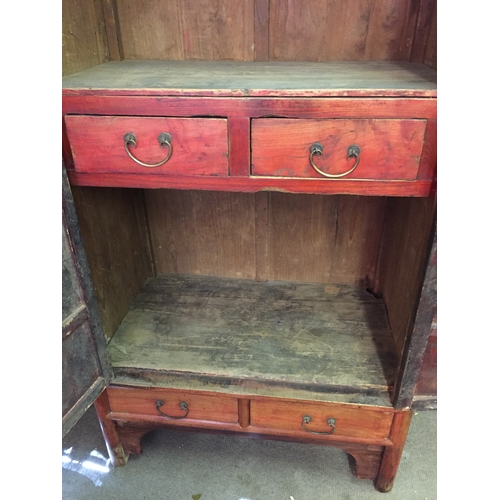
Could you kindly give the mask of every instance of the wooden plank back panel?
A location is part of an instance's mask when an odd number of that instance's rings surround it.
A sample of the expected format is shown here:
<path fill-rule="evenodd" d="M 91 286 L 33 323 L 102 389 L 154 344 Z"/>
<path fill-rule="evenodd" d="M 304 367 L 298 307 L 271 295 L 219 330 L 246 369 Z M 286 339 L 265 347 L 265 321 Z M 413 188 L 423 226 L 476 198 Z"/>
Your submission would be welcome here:
<path fill-rule="evenodd" d="M 406 61 L 410 60 L 411 53 L 420 0 L 376 0 L 373 3 L 366 40 L 364 56 L 364 60 L 383 60 Z"/>
<path fill-rule="evenodd" d="M 78 0 L 65 0 L 62 4 L 62 65 L 63 75 L 74 73 L 100 64 L 108 60 L 108 50 L 105 26 L 101 0 L 93 0 L 85 2 Z"/>
<path fill-rule="evenodd" d="M 162 190 L 149 190 L 145 192 L 150 225 L 153 251 L 157 270 L 159 274 L 186 274 L 246 278 L 255 279 L 255 220 L 254 195 L 250 194 L 223 192 Z"/>
<path fill-rule="evenodd" d="M 155 264 L 159 274 L 187 274 L 268 280 L 330 283 L 371 284 L 377 263 L 382 232 L 385 197 L 320 196 L 283 194 L 274 192 L 250 194 L 241 193 L 169 190 L 147 190 L 146 196 Z"/>
<path fill-rule="evenodd" d="M 153 276 L 143 198 L 141 191 L 127 189 L 78 187 L 74 186 L 72 190 L 86 254 L 88 259 L 91 277 L 95 292 L 105 335 L 111 338 L 146 279 Z"/>
<path fill-rule="evenodd" d="M 299 0 L 270 0 L 270 60 L 299 60 L 312 61 L 345 60 L 409 60 L 411 51 L 419 4 L 419 0 L 376 0 L 351 0 L 347 2 L 343 0 L 314 0 L 306 2 Z"/>
<path fill-rule="evenodd" d="M 416 62 L 421 62 L 437 70 L 437 0 L 421 0 L 411 57 L 411 61 Z"/>
<path fill-rule="evenodd" d="M 176 60 L 195 59 L 218 60 L 228 59 L 233 60 L 254 60 L 254 0 L 241 0 L 237 2 L 229 0 L 176 0 L 167 2 L 159 0 L 139 0 L 132 2 L 117 0 L 117 9 L 123 49 L 123 58 L 128 59 L 167 59 Z"/>
<path fill-rule="evenodd" d="M 268 235 L 268 279 L 278 280 L 333 283 L 368 283 L 376 265 L 382 229 L 385 198 L 378 197 L 288 195 L 278 193 L 269 193 Z"/>

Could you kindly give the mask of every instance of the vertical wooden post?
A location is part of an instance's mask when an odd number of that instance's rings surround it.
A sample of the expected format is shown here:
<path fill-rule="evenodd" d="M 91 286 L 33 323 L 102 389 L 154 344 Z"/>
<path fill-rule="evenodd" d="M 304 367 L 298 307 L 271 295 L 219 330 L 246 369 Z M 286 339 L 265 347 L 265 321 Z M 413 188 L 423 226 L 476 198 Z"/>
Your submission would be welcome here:
<path fill-rule="evenodd" d="M 394 418 L 390 434 L 390 439 L 393 446 L 387 446 L 383 453 L 378 475 L 375 481 L 375 488 L 382 492 L 387 492 L 391 490 L 396 476 L 410 424 L 412 416 L 412 412 L 407 410 L 394 413 Z"/>
<path fill-rule="evenodd" d="M 109 399 L 106 390 L 96 399 L 94 404 L 105 441 L 109 456 L 110 456 L 113 466 L 122 466 L 126 465 L 129 455 L 124 450 L 117 430 L 114 422 L 108 419 L 107 416 L 110 411 Z"/>
<path fill-rule="evenodd" d="M 229 139 L 230 148 L 229 155 L 230 176 L 240 176 L 247 177 L 250 173 L 250 119 L 247 117 L 228 117 Z"/>

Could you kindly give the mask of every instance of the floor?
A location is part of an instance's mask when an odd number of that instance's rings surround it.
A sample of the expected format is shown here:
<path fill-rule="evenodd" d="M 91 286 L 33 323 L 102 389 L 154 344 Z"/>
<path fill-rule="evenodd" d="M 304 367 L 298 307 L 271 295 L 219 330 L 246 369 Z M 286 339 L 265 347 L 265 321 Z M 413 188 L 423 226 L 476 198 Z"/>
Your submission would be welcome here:
<path fill-rule="evenodd" d="M 282 442 L 168 430 L 157 430 L 143 437 L 143 455 L 131 457 L 127 466 L 114 469 L 109 466 L 106 449 L 93 406 L 63 439 L 62 462 L 62 500 L 150 500 L 320 500 L 324 499 L 355 500 L 369 499 L 436 500 L 437 480 L 437 411 L 418 412 L 414 415 L 395 484 L 391 492 L 383 494 L 376 491 L 371 481 L 356 479 L 350 469 L 351 465 L 347 454 L 335 448 Z"/>

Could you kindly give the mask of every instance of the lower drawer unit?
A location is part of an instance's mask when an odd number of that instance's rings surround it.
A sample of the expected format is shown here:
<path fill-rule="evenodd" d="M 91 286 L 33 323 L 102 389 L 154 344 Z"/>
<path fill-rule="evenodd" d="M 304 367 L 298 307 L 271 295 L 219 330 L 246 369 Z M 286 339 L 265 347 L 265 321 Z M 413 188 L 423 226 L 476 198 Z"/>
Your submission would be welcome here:
<path fill-rule="evenodd" d="M 270 431 L 286 435 L 304 438 L 312 437 L 329 439 L 338 438 L 348 441 L 361 441 L 366 440 L 375 442 L 388 439 L 393 419 L 393 411 L 387 411 L 371 409 L 364 407 L 328 403 L 284 402 L 278 402 L 271 400 L 257 400 L 251 402 L 250 415 L 251 428 L 254 432 L 260 427 L 266 432 Z"/>
<path fill-rule="evenodd" d="M 192 426 L 213 426 L 219 424 L 223 427 L 228 426 L 233 429 L 233 424 L 238 426 L 238 399 L 233 397 L 197 393 L 188 391 L 154 388 L 132 388 L 115 386 L 107 389 L 111 413 L 110 418 L 118 420 L 145 421 Z"/>

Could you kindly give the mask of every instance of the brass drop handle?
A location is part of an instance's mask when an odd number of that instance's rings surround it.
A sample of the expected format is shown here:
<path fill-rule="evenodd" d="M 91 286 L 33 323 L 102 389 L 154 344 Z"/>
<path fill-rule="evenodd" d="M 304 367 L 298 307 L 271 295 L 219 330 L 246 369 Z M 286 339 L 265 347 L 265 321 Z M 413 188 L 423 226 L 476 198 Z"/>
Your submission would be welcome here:
<path fill-rule="evenodd" d="M 129 157 L 137 163 L 142 166 L 150 168 L 158 167 L 166 163 L 170 158 L 172 154 L 172 137 L 169 133 L 163 132 L 159 134 L 157 138 L 161 148 L 168 147 L 168 153 L 165 159 L 157 163 L 151 164 L 145 163 L 134 157 L 130 151 L 129 147 L 136 148 L 137 140 L 135 134 L 131 132 L 129 132 L 124 135 L 124 143 L 125 149 Z"/>
<path fill-rule="evenodd" d="M 355 157 L 356 159 L 354 166 L 349 170 L 343 173 L 339 174 L 331 174 L 324 172 L 315 165 L 313 158 L 315 156 L 321 157 L 323 152 L 323 146 L 319 143 L 313 143 L 310 148 L 310 153 L 309 160 L 312 167 L 320 174 L 326 177 L 331 178 L 340 178 L 345 176 L 349 174 L 355 170 L 359 163 L 360 159 L 360 148 L 356 145 L 350 145 L 347 149 L 347 158 L 351 158 Z"/>
<path fill-rule="evenodd" d="M 326 421 L 327 425 L 332 428 L 331 431 L 323 432 L 313 431 L 305 427 L 305 424 L 309 424 L 312 420 L 312 417 L 308 415 L 304 415 L 302 418 L 302 428 L 306 431 L 313 434 L 322 435 L 329 435 L 334 433 L 335 429 L 336 419 L 334 418 L 327 418 Z"/>
<path fill-rule="evenodd" d="M 156 403 L 156 407 L 157 411 L 160 415 L 170 419 L 176 420 L 180 420 L 185 418 L 187 417 L 189 412 L 188 408 L 188 404 L 182 400 L 179 404 L 181 411 L 185 411 L 185 415 L 177 417 L 168 415 L 162 412 L 160 409 L 164 404 L 164 400 L 157 400 Z"/>

